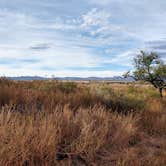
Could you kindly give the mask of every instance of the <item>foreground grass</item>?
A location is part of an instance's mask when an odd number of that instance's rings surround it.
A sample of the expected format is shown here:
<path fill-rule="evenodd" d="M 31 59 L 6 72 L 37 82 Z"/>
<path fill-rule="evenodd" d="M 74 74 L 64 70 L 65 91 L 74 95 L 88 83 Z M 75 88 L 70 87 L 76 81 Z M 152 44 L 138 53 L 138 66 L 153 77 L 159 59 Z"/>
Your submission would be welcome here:
<path fill-rule="evenodd" d="M 113 115 L 109 112 L 105 112 L 102 108 L 95 107 L 87 110 L 83 109 L 79 109 L 75 116 L 70 109 L 66 108 L 62 110 L 57 107 L 55 112 L 47 114 L 43 113 L 37 113 L 28 115 L 24 115 L 8 111 L 2 111 L 0 115 L 0 123 L 1 129 L 0 133 L 1 137 L 0 148 L 0 163 L 3 165 L 49 165 L 60 164 L 65 165 L 68 163 L 73 164 L 71 163 L 77 162 L 84 165 L 110 163 L 115 160 L 118 160 L 123 157 L 121 152 L 124 152 L 125 148 L 129 147 L 129 144 L 135 141 L 134 139 L 137 129 L 135 125 L 136 119 L 130 116 L 127 117 L 123 116 Z M 112 153 L 116 154 L 111 155 Z"/>
<path fill-rule="evenodd" d="M 153 88 L 139 85 L 121 85 L 101 84 L 92 83 L 87 85 L 83 84 L 36 81 L 32 82 L 13 82 L 6 80 L 0 80 L 0 105 L 1 109 L 0 114 L 0 165 L 5 166 L 36 166 L 69 165 L 73 166 L 82 165 L 101 165 L 105 166 L 116 165 L 120 166 L 127 165 L 133 165 L 166 166 L 166 109 L 166 99 L 160 100 L 158 95 Z"/>

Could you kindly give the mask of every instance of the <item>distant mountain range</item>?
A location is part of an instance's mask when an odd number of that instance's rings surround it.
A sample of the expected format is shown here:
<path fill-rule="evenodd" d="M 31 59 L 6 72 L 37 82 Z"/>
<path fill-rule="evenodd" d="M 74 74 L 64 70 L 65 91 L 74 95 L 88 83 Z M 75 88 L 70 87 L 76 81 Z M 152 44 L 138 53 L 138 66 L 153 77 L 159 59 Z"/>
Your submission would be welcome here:
<path fill-rule="evenodd" d="M 40 80 L 54 80 L 69 81 L 116 81 L 129 82 L 133 81 L 133 79 L 129 77 L 130 78 L 124 78 L 120 76 L 108 77 L 85 77 L 87 78 L 81 77 L 59 77 L 49 78 L 37 76 L 21 76 L 19 77 L 8 77 L 9 79 L 19 81 L 25 81 Z"/>

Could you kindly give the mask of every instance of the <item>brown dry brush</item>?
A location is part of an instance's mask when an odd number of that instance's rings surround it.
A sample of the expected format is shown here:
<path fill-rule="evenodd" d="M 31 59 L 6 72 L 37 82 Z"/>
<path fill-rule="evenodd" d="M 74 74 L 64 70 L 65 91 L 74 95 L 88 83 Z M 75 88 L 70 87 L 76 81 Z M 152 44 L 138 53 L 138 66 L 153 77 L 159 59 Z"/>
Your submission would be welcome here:
<path fill-rule="evenodd" d="M 64 105 L 68 104 L 72 110 L 76 110 L 80 107 L 86 108 L 91 107 L 95 105 L 101 105 L 109 110 L 115 111 L 126 114 L 132 111 L 137 111 L 143 108 L 144 104 L 141 99 L 129 98 L 121 93 L 117 93 L 112 90 L 111 91 L 106 86 L 106 90 L 102 90 L 101 94 L 98 94 L 99 88 L 98 88 L 92 92 L 88 84 L 87 86 L 69 82 L 64 83 L 48 82 L 43 81 L 21 82 L 16 82 L 6 80 L 0 81 L 0 107 L 7 105 L 12 105 L 17 111 L 24 112 L 30 111 L 35 109 L 40 111 L 43 110 L 53 110 L 56 105 L 60 105 L 64 106 Z M 109 98 L 105 97 L 108 94 Z"/>
<path fill-rule="evenodd" d="M 0 163 L 5 166 L 6 165 L 55 165 L 69 163 L 77 162 L 83 165 L 97 165 L 100 163 L 110 163 L 114 161 L 118 161 L 122 156 L 121 154 L 134 140 L 137 129 L 136 124 L 135 126 L 136 119 L 131 116 L 126 117 L 122 116 L 114 115 L 109 112 L 107 112 L 102 108 L 95 107 L 91 109 L 79 109 L 75 115 L 73 113 L 67 106 L 62 110 L 56 107 L 54 112 L 50 113 L 44 113 L 24 114 L 17 112 L 10 111 L 9 108 L 4 108 L 0 114 L 0 129 Z"/>
<path fill-rule="evenodd" d="M 0 166 L 36 166 L 69 165 L 73 166 L 82 165 L 96 166 L 100 165 L 107 166 L 116 165 L 120 166 L 127 165 L 134 165 L 165 166 L 166 164 L 166 114 L 165 110 L 166 102 L 163 98 L 162 102 L 152 90 L 142 89 L 138 87 L 125 86 L 120 92 L 117 90 L 115 91 L 109 87 L 101 84 L 87 85 L 82 84 L 41 81 L 23 82 L 15 82 L 1 78 L 0 83 Z M 91 90 L 91 86 L 97 87 Z M 150 97 L 151 93 L 154 96 Z"/>

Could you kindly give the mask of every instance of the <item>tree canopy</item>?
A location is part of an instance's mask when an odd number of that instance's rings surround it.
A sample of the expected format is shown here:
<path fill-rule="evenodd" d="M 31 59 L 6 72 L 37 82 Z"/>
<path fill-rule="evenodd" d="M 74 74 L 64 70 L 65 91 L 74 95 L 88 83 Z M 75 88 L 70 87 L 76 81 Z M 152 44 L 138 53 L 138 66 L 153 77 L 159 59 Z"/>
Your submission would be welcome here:
<path fill-rule="evenodd" d="M 150 83 L 156 88 L 159 90 L 161 98 L 162 96 L 163 98 L 163 94 L 162 93 L 164 88 L 166 88 L 166 65 L 156 53 L 150 52 L 152 53 L 147 53 L 143 51 L 141 51 L 139 55 L 137 55 L 134 59 L 134 64 L 135 70 L 131 73 L 132 72 L 128 72 L 123 76 L 127 77 L 130 76 L 136 80 L 141 80 L 146 81 Z"/>

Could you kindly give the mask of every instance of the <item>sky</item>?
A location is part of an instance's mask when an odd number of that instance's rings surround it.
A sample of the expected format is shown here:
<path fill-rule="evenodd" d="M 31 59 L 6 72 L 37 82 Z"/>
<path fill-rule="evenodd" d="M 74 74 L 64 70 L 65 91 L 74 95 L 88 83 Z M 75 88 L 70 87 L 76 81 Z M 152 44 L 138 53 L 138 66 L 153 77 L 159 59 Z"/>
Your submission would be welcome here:
<path fill-rule="evenodd" d="M 133 66 L 133 57 L 138 54 L 140 50 L 157 52 L 166 62 L 166 0 L 77 0 L 0 0 L 0 76 L 23 76 L 32 75 L 30 76 L 64 77 L 68 76 L 73 77 L 88 77 L 92 76 L 103 77 L 121 76 L 125 71 L 132 70 Z"/>

